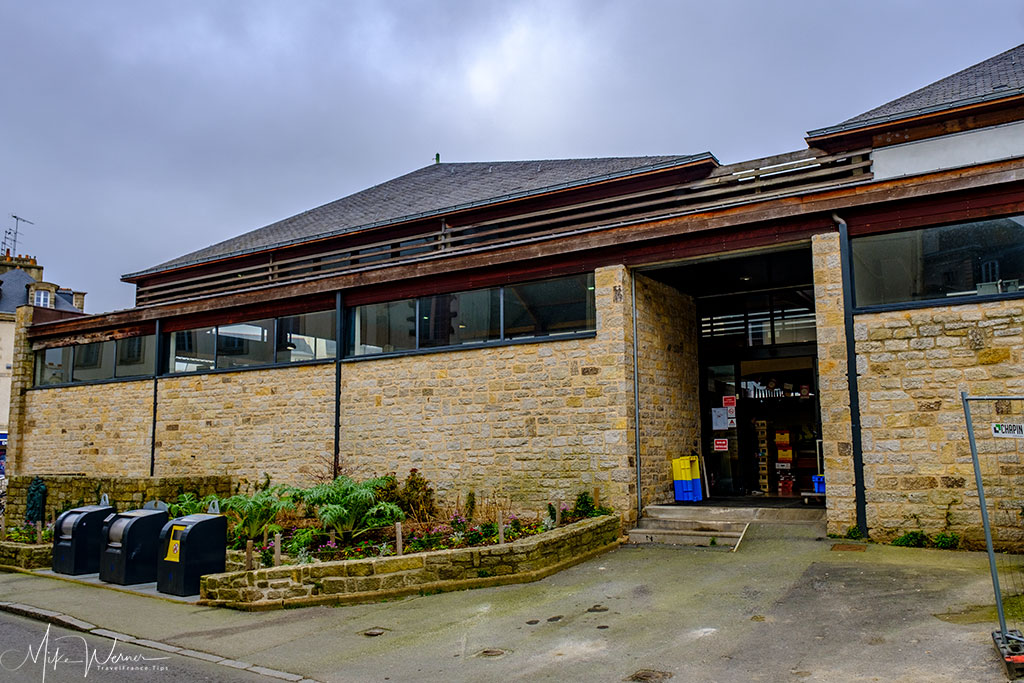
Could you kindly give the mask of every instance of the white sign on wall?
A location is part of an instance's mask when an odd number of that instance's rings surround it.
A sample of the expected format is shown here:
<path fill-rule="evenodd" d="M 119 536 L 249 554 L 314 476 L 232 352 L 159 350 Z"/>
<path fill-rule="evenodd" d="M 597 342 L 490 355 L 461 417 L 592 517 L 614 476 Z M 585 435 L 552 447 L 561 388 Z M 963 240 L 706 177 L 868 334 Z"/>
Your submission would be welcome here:
<path fill-rule="evenodd" d="M 1007 438 L 1019 438 L 1024 439 L 1024 424 L 1000 423 L 994 423 L 992 426 L 992 434 L 994 437 Z"/>

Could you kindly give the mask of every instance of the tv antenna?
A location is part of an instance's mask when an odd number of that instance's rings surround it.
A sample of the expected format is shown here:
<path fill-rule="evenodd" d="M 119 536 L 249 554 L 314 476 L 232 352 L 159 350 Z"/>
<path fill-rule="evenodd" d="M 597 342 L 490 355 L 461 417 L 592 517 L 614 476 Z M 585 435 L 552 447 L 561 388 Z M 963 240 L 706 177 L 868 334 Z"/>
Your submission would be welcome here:
<path fill-rule="evenodd" d="M 7 253 L 16 253 L 17 249 L 17 245 L 20 223 L 25 223 L 29 225 L 35 225 L 33 222 L 13 214 L 10 215 L 15 221 L 15 227 L 12 229 L 7 229 L 4 233 L 2 245 L 0 245 L 0 252 Z"/>

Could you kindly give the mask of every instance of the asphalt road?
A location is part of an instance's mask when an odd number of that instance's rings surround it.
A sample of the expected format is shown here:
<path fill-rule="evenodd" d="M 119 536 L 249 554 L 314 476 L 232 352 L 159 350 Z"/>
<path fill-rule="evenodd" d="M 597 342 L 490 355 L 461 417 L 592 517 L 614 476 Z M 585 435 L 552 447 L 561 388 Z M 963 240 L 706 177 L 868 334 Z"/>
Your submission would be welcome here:
<path fill-rule="evenodd" d="M 274 679 L 187 657 L 148 649 L 43 623 L 15 615 L 0 613 L 0 681 L 7 683 L 58 683 L 88 681 L 103 683 L 172 682 L 207 683 L 266 683 Z"/>

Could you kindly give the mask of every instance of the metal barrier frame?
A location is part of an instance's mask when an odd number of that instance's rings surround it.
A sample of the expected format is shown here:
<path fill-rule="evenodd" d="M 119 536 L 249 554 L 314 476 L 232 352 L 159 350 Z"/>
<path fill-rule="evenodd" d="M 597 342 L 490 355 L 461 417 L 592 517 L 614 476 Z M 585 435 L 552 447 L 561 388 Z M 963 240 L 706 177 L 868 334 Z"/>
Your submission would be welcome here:
<path fill-rule="evenodd" d="M 1008 396 L 969 396 L 966 392 L 960 391 L 961 397 L 972 458 L 987 549 L 1000 629 L 1003 644 L 1012 640 L 1017 642 L 1024 643 L 1024 638 L 1018 632 L 1011 633 L 1007 631 L 1005 616 L 996 564 L 991 531 L 982 481 L 981 471 L 970 408 L 971 401 L 1024 400 L 1024 395 Z"/>

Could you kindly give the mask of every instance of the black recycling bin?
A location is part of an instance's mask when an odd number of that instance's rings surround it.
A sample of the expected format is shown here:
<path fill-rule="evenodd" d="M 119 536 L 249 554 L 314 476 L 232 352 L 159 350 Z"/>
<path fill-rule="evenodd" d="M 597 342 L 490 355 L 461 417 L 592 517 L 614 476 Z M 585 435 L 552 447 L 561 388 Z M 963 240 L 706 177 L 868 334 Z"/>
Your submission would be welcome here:
<path fill-rule="evenodd" d="M 152 582 L 157 579 L 157 561 L 161 530 L 168 520 L 168 514 L 165 510 L 151 509 L 139 509 L 108 516 L 105 521 L 102 536 L 105 542 L 100 559 L 99 576 L 100 580 L 110 583 L 125 585 Z"/>
<path fill-rule="evenodd" d="M 52 567 L 54 572 L 72 575 L 78 575 L 99 572 L 100 554 L 103 544 L 103 526 L 105 518 L 115 512 L 112 506 L 100 504 L 80 507 L 69 510 L 61 514 L 56 521 L 54 529 Z"/>
<path fill-rule="evenodd" d="M 170 520 L 161 530 L 158 558 L 157 591 L 180 596 L 191 596 L 199 593 L 200 576 L 225 572 L 227 521 L 224 516 L 211 514 L 195 514 Z"/>

